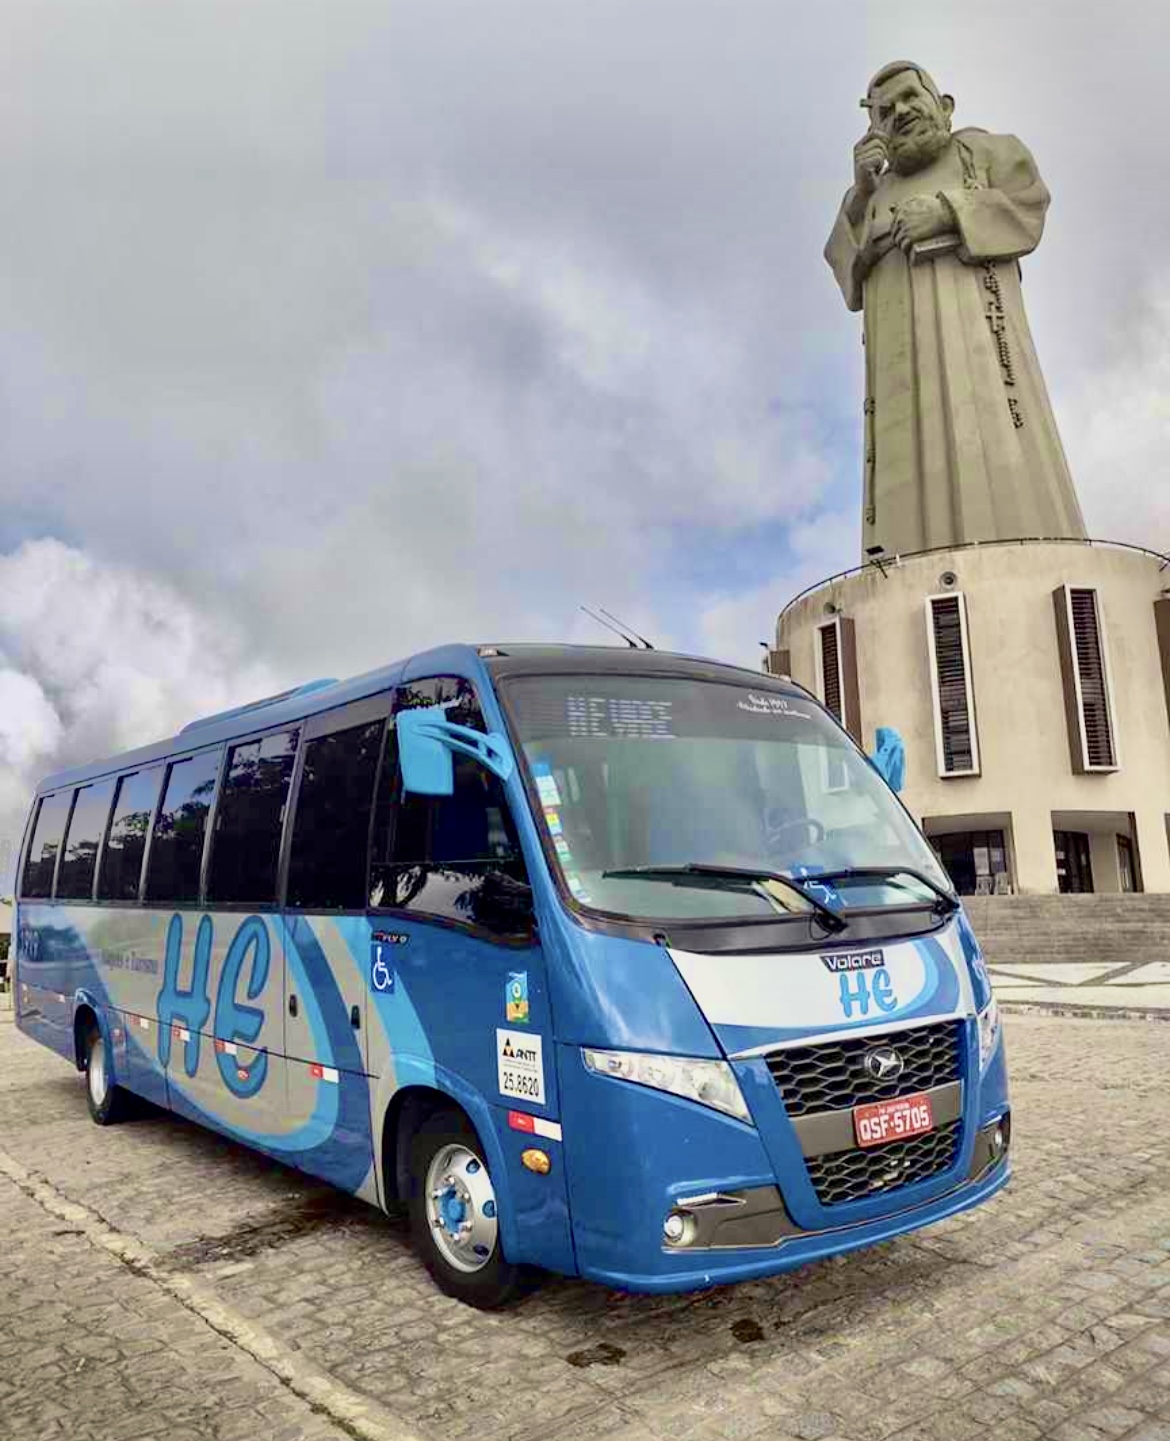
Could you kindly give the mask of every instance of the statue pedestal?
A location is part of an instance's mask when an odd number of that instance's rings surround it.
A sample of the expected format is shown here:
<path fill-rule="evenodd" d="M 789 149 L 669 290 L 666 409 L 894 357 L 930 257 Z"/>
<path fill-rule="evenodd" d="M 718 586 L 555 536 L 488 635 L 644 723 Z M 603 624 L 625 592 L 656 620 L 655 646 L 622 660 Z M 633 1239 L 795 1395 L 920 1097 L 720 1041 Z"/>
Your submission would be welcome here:
<path fill-rule="evenodd" d="M 821 697 L 839 694 L 847 727 L 870 752 L 878 725 L 896 726 L 906 743 L 906 785 L 901 797 L 932 839 L 960 888 L 968 893 L 1143 890 L 1170 892 L 1167 813 L 1170 809 L 1170 602 L 1162 594 L 1170 579 L 1160 554 L 1093 541 L 1022 540 L 962 546 L 885 559 L 839 576 L 794 599 L 780 615 L 772 663 Z"/>

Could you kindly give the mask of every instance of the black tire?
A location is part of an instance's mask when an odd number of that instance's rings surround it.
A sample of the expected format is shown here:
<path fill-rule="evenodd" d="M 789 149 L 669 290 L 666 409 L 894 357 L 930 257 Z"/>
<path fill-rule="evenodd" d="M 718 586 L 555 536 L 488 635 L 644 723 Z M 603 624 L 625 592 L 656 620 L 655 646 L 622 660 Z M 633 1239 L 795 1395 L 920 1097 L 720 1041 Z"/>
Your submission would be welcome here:
<path fill-rule="evenodd" d="M 127 1118 L 132 1112 L 132 1095 L 113 1082 L 111 1061 L 105 1041 L 98 1027 L 92 1025 L 85 1038 L 84 1053 L 84 1066 L 87 1104 L 91 1117 L 96 1124 L 103 1126 L 115 1124 Z"/>
<path fill-rule="evenodd" d="M 478 1135 L 461 1111 L 447 1110 L 429 1115 L 409 1141 L 409 1216 L 416 1249 L 436 1284 L 446 1294 L 479 1309 L 492 1310 L 508 1305 L 532 1286 L 531 1269 L 514 1265 L 506 1259 L 495 1222 L 495 1197 Z M 456 1181 L 447 1193 L 460 1189 L 465 1199 L 451 1198 L 468 1218 L 465 1224 L 474 1228 L 466 1243 L 460 1243 L 455 1235 L 433 1219 L 439 1205 L 430 1194 L 436 1187 L 432 1169 L 436 1167 Z M 473 1158 L 448 1170 L 440 1158 Z M 481 1254 L 470 1254 L 470 1243 L 478 1235 Z M 490 1193 L 490 1213 L 484 1209 L 484 1196 Z"/>

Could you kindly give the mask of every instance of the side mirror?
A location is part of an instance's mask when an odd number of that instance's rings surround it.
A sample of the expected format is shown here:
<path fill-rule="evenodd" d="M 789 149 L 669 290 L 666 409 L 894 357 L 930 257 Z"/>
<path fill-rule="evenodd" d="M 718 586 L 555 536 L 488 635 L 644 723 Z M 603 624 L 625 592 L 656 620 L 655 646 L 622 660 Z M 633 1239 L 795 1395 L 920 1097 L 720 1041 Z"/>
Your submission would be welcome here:
<path fill-rule="evenodd" d="M 497 733 L 487 734 L 449 722 L 442 707 L 422 707 L 399 712 L 395 718 L 400 766 L 405 790 L 412 793 L 433 796 L 451 796 L 454 790 L 453 751 L 469 755 L 505 782 L 512 774 L 514 763 L 504 736 Z"/>
<path fill-rule="evenodd" d="M 870 757 L 871 763 L 893 791 L 898 792 L 903 788 L 905 775 L 905 746 L 901 735 L 894 727 L 880 726 L 876 730 L 874 755 Z"/>

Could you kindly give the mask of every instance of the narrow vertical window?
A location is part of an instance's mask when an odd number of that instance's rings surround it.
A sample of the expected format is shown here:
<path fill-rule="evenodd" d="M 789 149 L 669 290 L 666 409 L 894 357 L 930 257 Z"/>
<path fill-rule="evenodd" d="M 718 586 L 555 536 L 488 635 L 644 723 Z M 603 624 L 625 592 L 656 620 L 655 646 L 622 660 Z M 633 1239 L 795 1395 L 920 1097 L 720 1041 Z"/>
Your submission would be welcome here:
<path fill-rule="evenodd" d="M 56 893 L 58 899 L 88 900 L 92 898 L 96 863 L 99 847 L 106 831 L 114 787 L 112 779 L 77 788 L 65 839 L 65 849 L 60 864 Z"/>
<path fill-rule="evenodd" d="M 59 852 L 74 793 L 67 790 L 41 799 L 27 853 L 21 887 L 21 896 L 26 899 L 38 899 L 51 897 Z"/>
<path fill-rule="evenodd" d="M 284 816 L 300 730 L 292 729 L 241 743 L 230 748 L 225 784 L 215 823 L 207 904 L 235 903 L 270 904 L 276 900 L 277 870 Z"/>
<path fill-rule="evenodd" d="M 838 621 L 834 620 L 818 628 L 820 647 L 820 671 L 821 695 L 826 708 L 840 721 L 844 720 L 843 703 L 843 690 L 840 666 L 840 638 Z"/>
<path fill-rule="evenodd" d="M 160 766 L 121 776 L 118 781 L 109 832 L 101 858 L 97 891 L 98 899 L 132 902 L 138 899 L 145 844 L 157 800 L 162 772 Z"/>
<path fill-rule="evenodd" d="M 1068 723 L 1072 769 L 1077 773 L 1112 771 L 1118 768 L 1110 679 L 1098 594 L 1095 589 L 1066 586 L 1057 587 L 1054 597 Z"/>
<path fill-rule="evenodd" d="M 859 744 L 863 744 L 854 624 L 851 618 L 839 615 L 818 627 L 818 675 L 820 695 L 826 707 Z"/>
<path fill-rule="evenodd" d="M 206 825 L 215 789 L 222 751 L 217 749 L 171 762 L 167 769 L 163 798 L 155 824 L 147 867 L 146 900 L 164 905 L 197 902 L 199 898 L 201 866 Z"/>
<path fill-rule="evenodd" d="M 965 598 L 961 591 L 928 597 L 926 601 L 926 620 L 935 728 L 937 768 L 940 777 L 979 775 L 980 764 L 975 714 Z"/>
<path fill-rule="evenodd" d="M 321 910 L 337 909 L 362 910 L 366 902 L 370 819 L 385 722 L 380 720 L 323 734 L 307 741 L 293 829 L 289 865 L 287 903 L 290 907 Z"/>

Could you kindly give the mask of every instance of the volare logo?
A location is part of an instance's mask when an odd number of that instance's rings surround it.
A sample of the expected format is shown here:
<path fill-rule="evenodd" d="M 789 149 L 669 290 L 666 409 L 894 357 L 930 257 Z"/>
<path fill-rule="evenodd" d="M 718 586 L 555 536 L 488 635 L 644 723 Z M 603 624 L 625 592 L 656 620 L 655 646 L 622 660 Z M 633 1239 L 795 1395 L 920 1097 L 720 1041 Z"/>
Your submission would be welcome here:
<path fill-rule="evenodd" d="M 884 952 L 880 947 L 867 950 L 822 954 L 820 958 L 830 973 L 840 974 L 884 967 L 885 963 Z"/>

